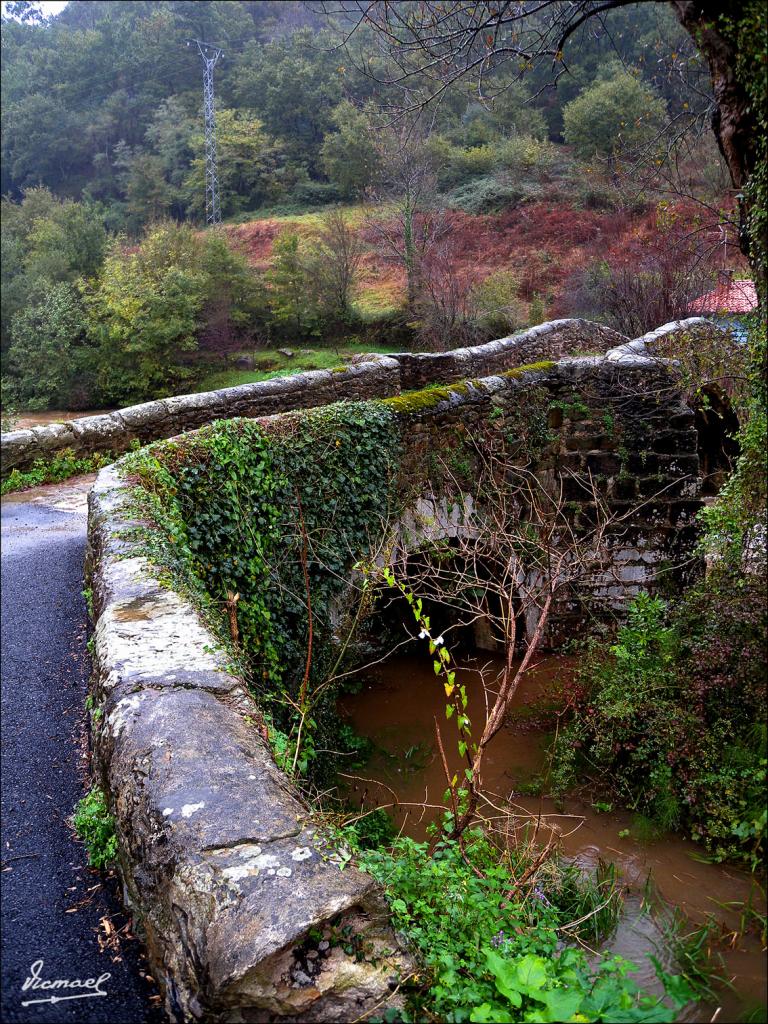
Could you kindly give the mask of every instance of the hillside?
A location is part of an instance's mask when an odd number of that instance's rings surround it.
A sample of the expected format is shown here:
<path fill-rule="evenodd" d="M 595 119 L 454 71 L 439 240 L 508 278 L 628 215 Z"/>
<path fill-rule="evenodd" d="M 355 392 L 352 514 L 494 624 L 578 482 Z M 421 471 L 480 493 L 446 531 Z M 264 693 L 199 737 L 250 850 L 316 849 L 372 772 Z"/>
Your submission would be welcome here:
<path fill-rule="evenodd" d="M 659 228 L 659 210 L 652 204 L 638 210 L 596 210 L 562 201 L 554 203 L 532 203 L 492 214 L 474 215 L 455 210 L 445 211 L 453 267 L 459 276 L 480 281 L 497 271 L 509 271 L 515 276 L 527 315 L 534 299 L 540 299 L 541 319 L 571 315 L 579 311 L 573 283 L 588 265 L 603 260 L 616 263 L 636 260 L 639 251 L 649 251 L 665 239 Z M 405 295 L 405 273 L 374 248 L 367 218 L 376 215 L 368 206 L 347 207 L 344 212 L 368 249 L 364 254 L 355 304 L 364 320 L 401 309 Z M 310 242 L 319 231 L 320 219 L 316 212 L 261 217 L 226 229 L 234 245 L 246 254 L 249 263 L 259 274 L 270 270 L 275 239 L 292 232 Z M 684 225 L 685 232 L 702 237 L 703 245 L 712 244 L 721 237 L 716 224 L 702 220 L 702 208 L 694 203 L 677 202 L 668 215 Z M 738 273 L 745 271 L 746 264 L 734 244 L 718 255 L 723 265 Z"/>

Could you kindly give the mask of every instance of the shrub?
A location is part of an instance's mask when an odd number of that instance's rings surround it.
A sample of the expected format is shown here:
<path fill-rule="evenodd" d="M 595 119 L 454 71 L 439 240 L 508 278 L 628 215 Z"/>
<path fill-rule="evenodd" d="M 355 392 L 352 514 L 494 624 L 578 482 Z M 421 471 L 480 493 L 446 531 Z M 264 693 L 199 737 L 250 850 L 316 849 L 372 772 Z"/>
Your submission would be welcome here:
<path fill-rule="evenodd" d="M 297 183 L 290 194 L 296 208 L 303 210 L 307 207 L 322 207 L 337 203 L 345 194 L 332 182 L 321 182 L 309 180 Z"/>
<path fill-rule="evenodd" d="M 548 141 L 543 141 L 527 135 L 517 135 L 505 140 L 495 147 L 496 163 L 498 167 L 512 173 L 534 179 L 544 177 L 553 167 L 557 154 L 556 147 Z"/>
<path fill-rule="evenodd" d="M 637 337 L 658 326 L 684 316 L 692 300 L 710 290 L 713 286 L 715 274 L 709 262 L 709 248 L 698 231 L 691 231 L 690 221 L 664 201 L 658 205 L 655 215 L 655 231 L 651 239 L 639 238 L 620 259 L 596 260 L 577 275 L 572 288 L 571 310 L 601 319 L 628 337 Z"/>
<path fill-rule="evenodd" d="M 12 470 L 0 486 L 0 494 L 27 489 L 45 484 L 59 482 L 79 474 L 94 472 L 113 461 L 110 453 L 97 453 L 91 456 L 78 457 L 70 448 L 56 453 L 48 460 L 42 459 L 36 460 L 29 471 Z"/>
<path fill-rule="evenodd" d="M 497 162 L 497 151 L 496 146 L 489 144 L 464 148 L 460 147 L 453 148 L 449 158 L 453 181 L 460 183 L 466 182 L 474 178 L 486 176 L 492 172 Z"/>
<path fill-rule="evenodd" d="M 474 288 L 474 302 L 476 321 L 486 335 L 497 338 L 513 333 L 525 324 L 523 305 L 519 298 L 519 281 L 511 271 L 499 270 L 490 274 Z"/>
<path fill-rule="evenodd" d="M 543 195 L 543 189 L 537 182 L 523 181 L 512 182 L 502 175 L 478 178 L 450 192 L 445 198 L 446 205 L 473 215 L 478 215 L 497 212 L 529 202 L 538 201 Z"/>
<path fill-rule="evenodd" d="M 553 788 L 560 792 L 572 785 L 582 765 L 598 773 L 600 787 L 613 799 L 650 818 L 662 830 L 684 825 L 693 837 L 703 842 L 717 859 L 737 859 L 754 868 L 760 861 L 765 846 L 766 818 L 762 796 L 766 769 L 765 730 L 755 725 L 765 721 L 766 593 L 764 581 L 715 571 L 670 610 L 661 599 L 641 595 L 630 609 L 629 618 L 608 651 L 595 643 L 587 653 L 580 678 L 586 694 L 556 746 Z"/>
<path fill-rule="evenodd" d="M 666 116 L 666 104 L 651 87 L 623 70 L 611 78 L 597 82 L 582 91 L 578 97 L 566 105 L 563 112 L 565 141 L 573 146 L 578 156 L 588 159 L 595 155 L 612 158 L 623 152 L 631 152 L 652 140 Z"/>
<path fill-rule="evenodd" d="M 87 331 L 95 351 L 94 400 L 110 404 L 160 397 L 191 383 L 195 375 L 188 362 L 198 348 L 201 337 L 210 331 L 219 337 L 230 331 L 241 337 L 254 327 L 261 301 L 258 287 L 242 256 L 230 249 L 226 240 L 214 231 L 201 236 L 190 227 L 169 222 L 152 228 L 136 250 L 116 245 L 96 281 L 84 288 Z"/>
<path fill-rule="evenodd" d="M 581 208 L 600 211 L 626 209 L 626 198 L 610 180 L 609 176 L 601 174 L 597 168 L 575 161 L 563 176 L 562 186 L 567 193 L 569 201 Z M 638 213 L 646 207 L 644 202 L 632 206 Z"/>
<path fill-rule="evenodd" d="M 573 873 L 565 886 L 557 870 L 531 888 L 528 899 L 510 899 L 515 878 L 523 876 L 528 863 L 518 851 L 501 857 L 478 830 L 468 835 L 465 852 L 457 842 L 440 842 L 431 857 L 426 844 L 399 838 L 390 851 L 378 850 L 362 854 L 360 865 L 383 885 L 396 926 L 407 937 L 421 965 L 424 985 L 414 996 L 415 1019 L 474 1022 L 523 1020 L 672 1021 L 675 1013 L 658 998 L 643 994 L 628 976 L 634 965 L 605 953 L 594 966 L 582 950 L 562 946 L 557 929 L 571 920 L 574 885 L 583 890 L 589 883 L 577 882 Z M 661 975 L 679 1007 L 693 995 L 682 979 Z"/>

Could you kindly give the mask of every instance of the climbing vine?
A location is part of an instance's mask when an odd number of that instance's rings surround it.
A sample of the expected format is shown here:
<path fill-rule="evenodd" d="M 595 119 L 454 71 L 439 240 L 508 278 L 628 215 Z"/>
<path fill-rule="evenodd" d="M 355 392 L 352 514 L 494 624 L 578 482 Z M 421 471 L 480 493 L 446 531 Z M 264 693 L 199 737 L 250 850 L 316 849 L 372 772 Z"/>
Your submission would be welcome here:
<path fill-rule="evenodd" d="M 314 748 L 337 741 L 334 677 L 342 660 L 354 652 L 348 636 L 364 605 L 363 581 L 355 582 L 352 567 L 381 537 L 392 507 L 395 454 L 399 435 L 392 412 L 377 403 L 351 403 L 285 416 L 267 432 L 254 420 L 221 421 L 177 441 L 161 442 L 128 458 L 125 470 L 139 477 L 149 498 L 151 518 L 165 536 L 164 552 L 154 551 L 176 575 L 191 574 L 209 599 L 209 607 L 246 669 L 250 685 L 259 700 L 280 764 L 303 775 L 310 771 Z"/>

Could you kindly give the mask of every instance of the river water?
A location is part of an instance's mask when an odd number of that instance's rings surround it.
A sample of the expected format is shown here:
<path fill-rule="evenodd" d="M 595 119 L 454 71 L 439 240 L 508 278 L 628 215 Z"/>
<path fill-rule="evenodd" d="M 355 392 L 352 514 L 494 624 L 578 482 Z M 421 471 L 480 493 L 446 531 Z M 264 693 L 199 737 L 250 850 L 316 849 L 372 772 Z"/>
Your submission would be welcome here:
<path fill-rule="evenodd" d="M 74 419 L 107 414 L 115 410 L 98 409 L 85 411 L 72 411 L 52 410 L 29 412 L 21 412 L 13 417 L 12 430 L 28 429 L 37 426 L 47 426 L 53 424 L 68 422 Z"/>
<path fill-rule="evenodd" d="M 547 773 L 547 750 L 557 716 L 555 710 L 563 706 L 575 664 L 569 658 L 545 656 L 523 680 L 515 696 L 509 723 L 494 737 L 485 754 L 483 778 L 485 788 L 512 806 L 518 828 L 538 829 L 537 839 L 555 835 L 561 852 L 585 868 L 595 867 L 600 859 L 613 861 L 619 869 L 626 892 L 623 915 L 607 946 L 640 966 L 636 976 L 648 989 L 659 990 L 647 953 L 654 953 L 673 969 L 664 950 L 658 919 L 676 907 L 696 926 L 712 914 L 721 925 L 723 937 L 716 945 L 732 988 L 720 987 L 717 1002 L 688 1007 L 679 1020 L 694 1022 L 764 1020 L 766 989 L 766 959 L 759 938 L 755 934 L 738 935 L 739 908 L 750 899 L 765 909 L 763 896 L 749 875 L 734 868 L 705 862 L 705 850 L 679 834 L 641 839 L 631 813 L 600 810 L 576 797 L 557 808 L 551 799 L 525 795 L 527 782 Z M 425 838 L 427 825 L 441 814 L 446 779 L 435 739 L 435 718 L 439 723 L 450 772 L 461 771 L 454 721 L 445 721 L 443 683 L 433 674 L 431 657 L 393 657 L 365 680 L 361 692 L 341 698 L 338 710 L 357 731 L 373 740 L 376 750 L 366 768 L 343 780 L 351 801 L 367 808 L 386 805 L 398 828 L 415 839 Z M 491 688 L 501 669 L 500 660 L 467 658 L 459 671 L 469 696 L 468 712 L 479 736 L 485 711 L 485 686 Z M 643 896 L 653 890 L 657 910 L 654 916 L 643 911 Z"/>

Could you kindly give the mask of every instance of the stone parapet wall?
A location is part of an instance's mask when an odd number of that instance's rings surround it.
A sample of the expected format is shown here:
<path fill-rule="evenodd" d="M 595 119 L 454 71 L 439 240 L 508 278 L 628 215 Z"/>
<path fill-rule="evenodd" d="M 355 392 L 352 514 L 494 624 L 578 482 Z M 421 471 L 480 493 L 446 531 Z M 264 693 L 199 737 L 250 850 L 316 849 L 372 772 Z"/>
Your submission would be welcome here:
<path fill-rule="evenodd" d="M 360 400 L 398 394 L 400 389 L 400 369 L 397 361 L 383 357 L 372 357 L 367 361 L 334 370 L 318 370 L 214 391 L 160 399 L 97 416 L 89 416 L 63 423 L 10 432 L 0 437 L 0 450 L 3 477 L 15 468 L 25 470 L 37 459 L 48 458 L 58 451 L 71 448 L 79 457 L 99 452 L 124 453 L 134 441 L 142 444 L 198 428 L 216 419 L 239 417 L 254 418 L 299 408 L 309 408 L 344 400 Z"/>
<path fill-rule="evenodd" d="M 88 574 L 96 623 L 92 688 L 94 753 L 97 773 L 115 814 L 120 869 L 128 901 L 137 915 L 170 1018 L 175 1021 L 350 1021 L 379 1007 L 400 1005 L 393 991 L 409 964 L 392 933 L 376 883 L 345 862 L 324 842 L 300 796 L 272 759 L 258 711 L 241 680 L 230 674 L 224 655 L 190 603 L 163 586 L 124 530 L 131 525 L 130 491 L 110 468 L 101 471 L 89 499 Z M 349 925 L 368 951 L 364 960 L 345 954 L 341 942 L 310 943 L 310 929 L 337 935 Z"/>
<path fill-rule="evenodd" d="M 569 356 L 597 356 L 629 341 L 626 337 L 600 324 L 579 319 L 564 319 L 541 324 L 519 334 L 473 347 L 457 349 L 443 353 L 398 353 L 390 356 L 398 361 L 401 373 L 400 384 L 402 391 L 420 389 L 432 384 L 448 383 L 475 377 L 486 377 L 521 365 L 551 360 L 556 361 Z"/>
<path fill-rule="evenodd" d="M 538 475 L 556 473 L 562 477 L 563 494 L 575 529 L 589 525 L 595 512 L 593 499 L 584 483 L 592 480 L 616 523 L 610 530 L 611 560 L 603 588 L 589 595 L 589 601 L 562 602 L 553 618 L 549 639 L 555 647 L 561 637 L 601 607 L 613 615 L 641 590 L 653 591 L 662 582 L 669 586 L 680 580 L 680 572 L 670 574 L 669 567 L 685 563 L 691 568 L 691 551 L 696 537 L 695 516 L 703 504 L 700 494 L 702 485 L 695 417 L 668 366 L 658 359 L 641 358 L 616 364 L 609 357 L 569 359 L 535 369 L 518 371 L 387 400 L 403 421 L 403 477 L 415 479 L 428 461 L 442 455 L 450 466 L 452 449 L 465 437 L 482 431 L 491 418 L 497 430 L 515 434 L 534 428 L 540 439 L 538 450 L 524 455 L 521 463 Z"/>
<path fill-rule="evenodd" d="M 400 353 L 392 356 L 370 355 L 347 366 L 328 371 L 313 371 L 215 391 L 160 399 L 97 416 L 86 416 L 69 422 L 9 432 L 0 436 L 0 464 L 3 477 L 14 469 L 26 470 L 38 459 L 46 459 L 66 448 L 81 457 L 103 451 L 117 455 L 128 450 L 133 442 L 145 443 L 192 430 L 218 418 L 259 417 L 295 409 L 309 408 L 340 401 L 387 397 L 427 385 L 483 376 L 531 362 L 585 352 L 602 353 L 627 339 L 600 325 L 581 320 L 559 320 L 536 327 L 517 335 L 474 347 L 436 354 Z"/>
<path fill-rule="evenodd" d="M 683 320 L 670 322 L 638 338 L 618 345 L 607 353 L 609 361 L 626 363 L 636 360 L 660 358 L 659 346 L 673 342 L 676 336 L 700 336 L 706 339 L 726 335 L 726 330 L 701 317 L 695 317 Z"/>

